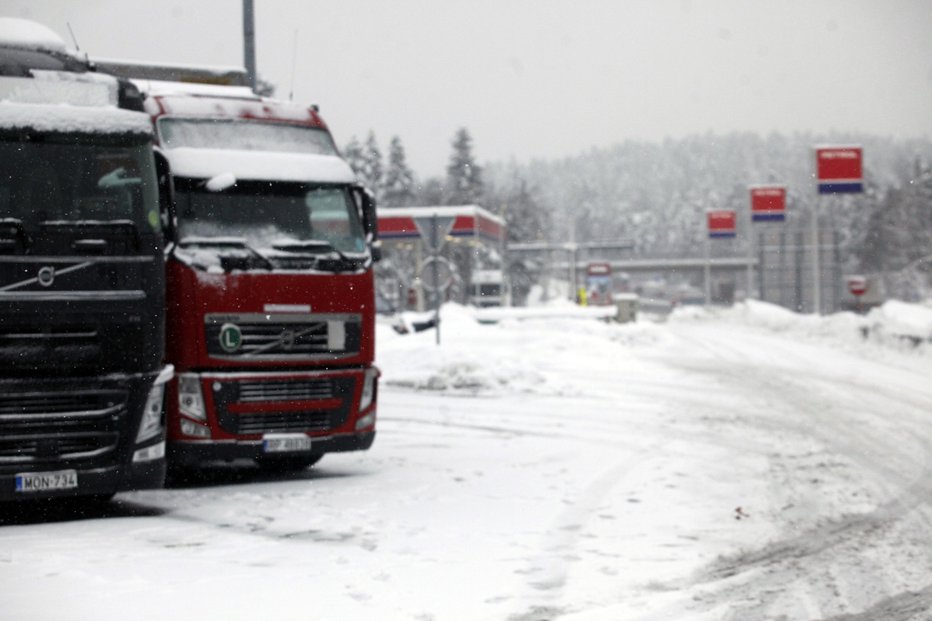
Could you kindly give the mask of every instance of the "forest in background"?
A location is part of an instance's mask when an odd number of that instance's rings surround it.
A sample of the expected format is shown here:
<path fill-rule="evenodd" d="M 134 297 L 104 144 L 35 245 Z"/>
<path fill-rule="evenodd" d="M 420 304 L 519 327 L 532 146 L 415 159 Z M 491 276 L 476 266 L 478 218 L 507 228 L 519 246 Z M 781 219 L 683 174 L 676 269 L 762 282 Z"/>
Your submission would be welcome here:
<path fill-rule="evenodd" d="M 767 183 L 782 184 L 788 188 L 787 228 L 804 228 L 815 210 L 824 226 L 839 231 L 844 272 L 876 274 L 884 278 L 888 295 L 909 300 L 932 298 L 932 141 L 926 139 L 905 140 L 856 134 L 705 134 L 656 142 L 628 141 L 560 159 L 477 164 L 472 137 L 465 127 L 454 135 L 445 177 L 420 179 L 407 167 L 401 138 L 393 136 L 385 159 L 372 132 L 364 143 L 353 138 L 342 152 L 363 182 L 377 193 L 380 206 L 478 204 L 505 218 L 509 227 L 509 241 L 632 242 L 634 257 L 670 257 L 701 256 L 705 239 L 704 214 L 708 209 L 731 208 L 739 213 L 739 238 L 749 225 L 748 185 Z M 813 146 L 817 144 L 858 144 L 864 148 L 865 193 L 859 195 L 820 197 L 815 190 Z"/>

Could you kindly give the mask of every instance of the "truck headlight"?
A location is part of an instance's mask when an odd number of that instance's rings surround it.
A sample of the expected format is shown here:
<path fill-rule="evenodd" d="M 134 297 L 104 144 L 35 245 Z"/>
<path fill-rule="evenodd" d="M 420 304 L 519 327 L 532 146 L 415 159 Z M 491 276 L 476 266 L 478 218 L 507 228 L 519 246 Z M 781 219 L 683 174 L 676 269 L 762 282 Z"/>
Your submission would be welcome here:
<path fill-rule="evenodd" d="M 163 407 L 165 388 L 166 383 L 172 378 L 174 369 L 172 365 L 167 365 L 156 379 L 150 389 L 144 407 L 135 443 L 140 443 L 159 435 L 164 430 L 164 414 Z"/>
<path fill-rule="evenodd" d="M 365 373 L 358 409 L 361 412 L 370 406 L 374 400 L 376 389 L 376 383 L 379 373 L 376 368 L 368 368 Z"/>
<path fill-rule="evenodd" d="M 194 374 L 178 374 L 178 407 L 181 414 L 192 418 L 206 421 L 206 411 L 202 394 L 199 375 Z"/>

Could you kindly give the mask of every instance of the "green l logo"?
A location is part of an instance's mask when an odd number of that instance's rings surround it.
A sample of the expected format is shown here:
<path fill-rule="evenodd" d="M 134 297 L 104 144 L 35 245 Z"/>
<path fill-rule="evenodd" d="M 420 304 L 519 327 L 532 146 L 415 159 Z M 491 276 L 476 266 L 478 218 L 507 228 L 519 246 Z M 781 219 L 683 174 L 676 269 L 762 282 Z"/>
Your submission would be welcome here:
<path fill-rule="evenodd" d="M 236 325 L 231 323 L 226 323 L 221 326 L 219 337 L 219 342 L 222 349 L 228 353 L 232 353 L 238 350 L 242 343 L 242 336 L 240 328 Z"/>

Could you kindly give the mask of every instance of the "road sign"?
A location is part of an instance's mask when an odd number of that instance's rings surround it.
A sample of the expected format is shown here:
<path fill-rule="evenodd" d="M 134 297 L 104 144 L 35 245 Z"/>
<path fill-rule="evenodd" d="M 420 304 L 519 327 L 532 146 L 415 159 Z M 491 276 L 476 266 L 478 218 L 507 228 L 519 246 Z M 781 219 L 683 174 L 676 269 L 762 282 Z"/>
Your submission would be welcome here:
<path fill-rule="evenodd" d="M 713 210 L 707 212 L 707 220 L 709 235 L 710 238 L 734 238 L 736 235 L 736 212 L 733 210 Z"/>
<path fill-rule="evenodd" d="M 786 188 L 782 186 L 751 186 L 750 191 L 751 212 L 752 222 L 781 222 L 785 221 Z"/>
<path fill-rule="evenodd" d="M 815 148 L 818 188 L 819 194 L 859 193 L 863 191 L 862 153 L 862 148 L 857 146 L 825 146 Z"/>
<path fill-rule="evenodd" d="M 452 266 L 448 260 L 441 256 L 432 256 L 422 262 L 418 274 L 421 279 L 424 289 L 431 292 L 444 291 L 452 284 L 453 278 L 453 273 Z M 436 266 L 436 279 L 433 271 Z"/>
<path fill-rule="evenodd" d="M 415 225 L 425 246 L 428 251 L 434 253 L 438 252 L 445 242 L 447 236 L 454 222 L 455 217 L 439 217 L 436 215 L 430 215 L 421 217 L 414 218 Z"/>
<path fill-rule="evenodd" d="M 853 295 L 858 297 L 864 295 L 868 289 L 868 283 L 866 277 L 859 275 L 854 275 L 846 277 L 846 281 L 849 292 Z"/>

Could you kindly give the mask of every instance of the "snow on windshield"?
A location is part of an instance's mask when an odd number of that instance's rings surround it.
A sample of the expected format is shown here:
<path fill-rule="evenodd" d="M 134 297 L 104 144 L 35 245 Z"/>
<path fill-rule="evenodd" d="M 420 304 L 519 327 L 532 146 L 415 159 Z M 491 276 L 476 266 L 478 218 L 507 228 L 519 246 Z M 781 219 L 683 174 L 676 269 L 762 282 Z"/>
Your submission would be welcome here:
<path fill-rule="evenodd" d="M 176 176 L 207 179 L 221 173 L 232 173 L 238 180 L 279 181 L 288 181 L 308 183 L 337 183 L 346 184 L 355 182 L 355 175 L 346 162 L 338 156 L 223 149 L 214 149 L 184 147 L 165 150 Z"/>
<path fill-rule="evenodd" d="M 323 129 L 289 124 L 264 122 L 241 119 L 184 119 L 164 117 L 158 120 L 158 130 L 161 143 L 167 149 L 182 147 L 223 149 L 330 155 L 338 155 L 328 131 Z"/>

